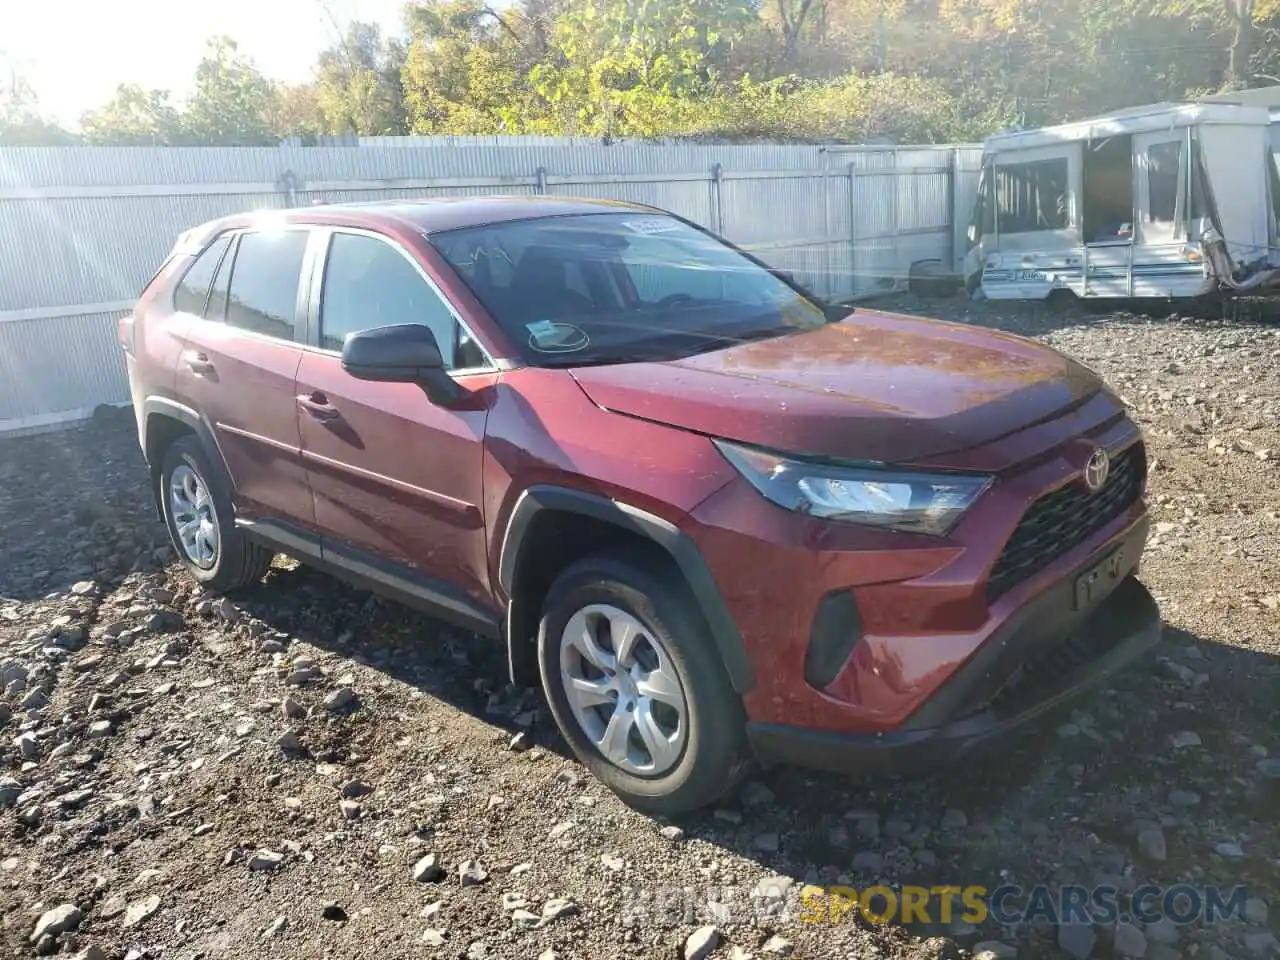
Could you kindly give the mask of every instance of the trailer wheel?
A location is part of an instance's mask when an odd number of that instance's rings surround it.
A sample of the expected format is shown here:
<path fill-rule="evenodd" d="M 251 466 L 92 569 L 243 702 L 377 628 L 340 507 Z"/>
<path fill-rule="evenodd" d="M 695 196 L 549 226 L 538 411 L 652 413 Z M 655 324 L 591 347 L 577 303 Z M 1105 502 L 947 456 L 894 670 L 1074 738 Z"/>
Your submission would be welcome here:
<path fill-rule="evenodd" d="M 1055 288 L 1048 295 L 1045 301 L 1048 311 L 1055 314 L 1062 314 L 1074 312 L 1079 305 L 1079 299 L 1075 292 L 1066 288 Z"/>
<path fill-rule="evenodd" d="M 908 291 L 915 296 L 923 298 L 944 298 L 952 296 L 960 289 L 960 279 L 954 272 L 947 269 L 940 259 L 916 261 L 910 265 L 908 276 Z"/>

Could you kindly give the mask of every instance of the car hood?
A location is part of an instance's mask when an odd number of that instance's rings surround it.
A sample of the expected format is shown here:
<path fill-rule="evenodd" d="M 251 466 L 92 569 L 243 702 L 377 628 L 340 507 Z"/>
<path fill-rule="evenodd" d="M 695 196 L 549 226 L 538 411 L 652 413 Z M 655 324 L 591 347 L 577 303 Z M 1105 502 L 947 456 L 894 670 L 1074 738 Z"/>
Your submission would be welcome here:
<path fill-rule="evenodd" d="M 1080 406 L 1104 388 L 1091 372 L 1060 353 L 1022 338 L 982 328 L 861 310 L 845 320 L 802 333 L 746 343 L 684 359 L 574 368 L 572 373 L 592 401 L 607 410 L 714 436 L 782 451 L 830 458 L 898 463 L 936 461 L 945 454 L 979 447 Z"/>

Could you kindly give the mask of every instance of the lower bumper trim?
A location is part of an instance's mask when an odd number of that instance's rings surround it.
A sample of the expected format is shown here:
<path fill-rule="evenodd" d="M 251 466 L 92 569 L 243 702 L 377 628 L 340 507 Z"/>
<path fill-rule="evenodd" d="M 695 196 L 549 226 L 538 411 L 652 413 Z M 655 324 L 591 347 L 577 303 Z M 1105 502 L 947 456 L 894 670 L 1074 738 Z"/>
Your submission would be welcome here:
<path fill-rule="evenodd" d="M 1033 726 L 1034 721 L 1059 711 L 1154 647 L 1161 639 L 1162 625 L 1157 604 L 1143 585 L 1130 576 L 1096 610 L 1074 627 L 1073 634 L 1108 640 L 1102 652 L 1064 676 L 1052 688 L 1042 689 L 1032 702 L 1019 701 L 1017 713 L 1007 713 L 995 707 L 937 726 L 904 728 L 878 734 L 846 734 L 782 724 L 748 723 L 748 735 L 756 753 L 761 759 L 844 773 L 912 773 L 943 769 L 1007 741 Z"/>

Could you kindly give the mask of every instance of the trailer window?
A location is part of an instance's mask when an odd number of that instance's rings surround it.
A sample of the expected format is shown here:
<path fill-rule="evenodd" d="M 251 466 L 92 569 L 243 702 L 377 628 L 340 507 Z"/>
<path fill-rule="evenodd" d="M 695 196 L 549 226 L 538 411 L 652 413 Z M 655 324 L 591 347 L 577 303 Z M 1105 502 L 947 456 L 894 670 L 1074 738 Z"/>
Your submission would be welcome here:
<path fill-rule="evenodd" d="M 1068 225 L 1068 159 L 1063 158 L 1003 165 L 996 167 L 996 207 L 999 233 L 1010 234 L 1065 229 Z"/>
<path fill-rule="evenodd" d="M 1178 202 L 1180 174 L 1182 166 L 1182 142 L 1175 141 L 1151 145 L 1147 153 L 1149 201 L 1148 219 L 1153 223 L 1174 224 L 1178 218 Z"/>

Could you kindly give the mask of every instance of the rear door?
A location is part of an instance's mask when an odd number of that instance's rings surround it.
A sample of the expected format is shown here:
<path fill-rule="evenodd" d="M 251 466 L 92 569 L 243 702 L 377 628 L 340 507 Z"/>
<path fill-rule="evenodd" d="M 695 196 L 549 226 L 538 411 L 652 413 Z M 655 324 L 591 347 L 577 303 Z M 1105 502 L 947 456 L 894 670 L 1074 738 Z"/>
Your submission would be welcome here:
<path fill-rule="evenodd" d="M 139 415 L 139 428 L 144 426 L 141 416 L 147 397 L 153 395 L 171 397 L 190 326 L 203 318 L 211 286 L 232 241 L 230 234 L 222 234 L 202 249 L 186 249 L 184 237 L 144 293 L 135 310 L 135 316 L 123 319 L 121 327 L 134 409 Z M 170 272 L 177 277 L 171 286 L 162 279 Z"/>
<path fill-rule="evenodd" d="M 232 478 L 237 516 L 248 519 L 278 519 L 311 529 L 314 525 L 311 496 L 301 458 L 294 384 L 305 338 L 305 292 L 301 283 L 310 234 L 305 228 L 268 231 L 248 231 L 234 237 L 210 289 L 202 317 L 190 324 L 176 379 L 176 392 L 201 413 L 211 427 Z"/>
<path fill-rule="evenodd" d="M 325 262 L 314 267 L 320 289 L 315 302 L 316 348 L 307 351 L 298 372 L 301 443 L 326 556 L 342 564 L 372 565 L 447 598 L 453 588 L 481 607 L 489 604 L 487 550 L 481 509 L 483 446 L 488 407 L 498 374 L 415 255 L 394 239 L 371 232 L 339 229 L 332 232 Z M 341 367 L 340 352 L 345 336 L 356 331 L 400 323 L 419 323 L 431 328 L 452 376 L 470 392 L 466 408 L 448 409 L 432 404 L 419 385 L 366 382 L 350 377 Z"/>

